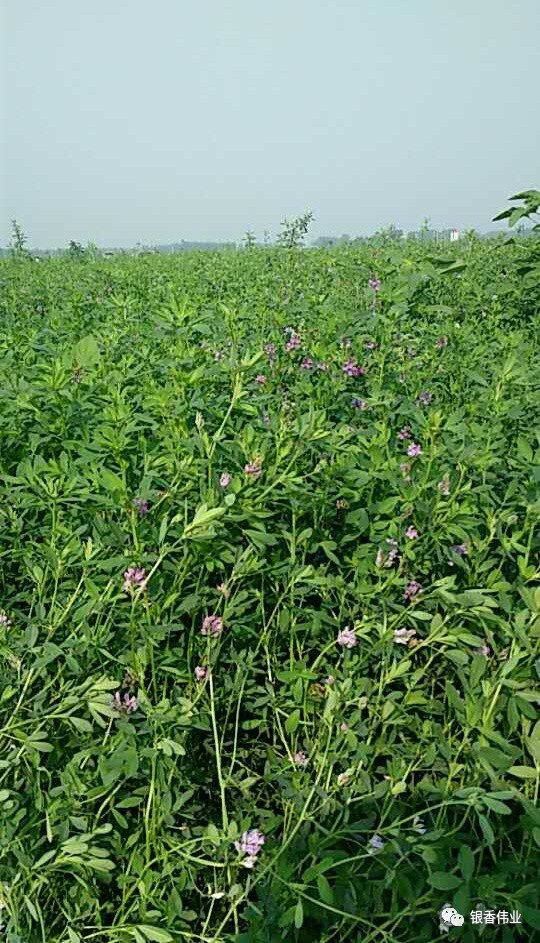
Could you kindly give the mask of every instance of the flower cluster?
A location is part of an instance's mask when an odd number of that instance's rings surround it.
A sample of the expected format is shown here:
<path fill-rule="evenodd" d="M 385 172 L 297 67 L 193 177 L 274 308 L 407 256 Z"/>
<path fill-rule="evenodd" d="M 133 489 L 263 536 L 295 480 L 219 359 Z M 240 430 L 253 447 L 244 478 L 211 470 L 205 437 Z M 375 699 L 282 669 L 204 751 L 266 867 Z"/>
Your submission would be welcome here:
<path fill-rule="evenodd" d="M 230 483 L 232 479 L 230 474 L 227 472 L 223 472 L 220 476 L 219 483 L 221 487 L 226 488 Z"/>
<path fill-rule="evenodd" d="M 264 345 L 264 351 L 269 361 L 272 362 L 276 359 L 276 353 L 277 349 L 275 343 L 268 343 Z"/>
<path fill-rule="evenodd" d="M 386 542 L 389 544 L 390 548 L 387 554 L 381 549 L 379 549 L 376 556 L 375 565 L 378 567 L 382 567 L 389 568 L 395 565 L 399 558 L 398 542 L 393 538 L 388 538 Z"/>
<path fill-rule="evenodd" d="M 124 579 L 123 588 L 123 592 L 132 592 L 136 587 L 146 588 L 146 572 L 144 568 L 138 567 L 129 567 L 123 574 Z"/>
<path fill-rule="evenodd" d="M 374 292 L 378 292 L 379 291 L 381 286 L 381 282 L 379 278 L 375 276 L 369 279 L 368 284 L 369 288 L 371 288 Z"/>
<path fill-rule="evenodd" d="M 250 477 L 254 479 L 259 479 L 262 473 L 262 468 L 260 462 L 256 461 L 252 463 L 247 463 L 244 467 L 244 472 Z"/>
<path fill-rule="evenodd" d="M 149 504 L 147 500 L 141 497 L 135 497 L 132 502 L 132 504 L 136 509 L 140 517 L 144 516 L 148 513 L 149 509 Z"/>
<path fill-rule="evenodd" d="M 300 336 L 292 329 L 290 333 L 289 339 L 286 344 L 286 350 L 289 351 L 297 350 L 301 345 L 301 340 Z"/>
<path fill-rule="evenodd" d="M 344 648 L 350 649 L 356 646 L 358 642 L 354 629 L 347 627 L 338 633 L 336 640 L 336 643 L 340 646 Z"/>
<path fill-rule="evenodd" d="M 6 628 L 6 629 L 10 627 L 12 624 L 11 620 L 8 617 L 4 611 L 0 611 L 0 627 Z"/>
<path fill-rule="evenodd" d="M 117 691 L 114 696 L 111 707 L 118 712 L 127 714 L 132 713 L 138 709 L 138 702 L 136 697 L 127 693 L 127 692 L 121 695 L 120 691 Z"/>
<path fill-rule="evenodd" d="M 366 372 L 364 368 L 358 365 L 359 364 L 355 360 L 351 358 L 344 363 L 342 367 L 343 372 L 350 377 L 357 377 L 365 374 Z"/>
<path fill-rule="evenodd" d="M 242 862 L 243 866 L 248 869 L 252 869 L 257 861 L 257 857 L 261 849 L 265 842 L 265 836 L 259 829 L 252 829 L 251 830 L 243 832 L 240 841 L 235 841 L 234 844 L 237 851 L 241 854 L 245 856 Z"/>
<path fill-rule="evenodd" d="M 422 589 L 421 585 L 415 580 L 411 580 L 408 584 L 404 592 L 404 600 L 408 601 L 415 597 Z"/>
<path fill-rule="evenodd" d="M 407 450 L 407 455 L 410 457 L 416 457 L 422 454 L 422 449 L 420 444 L 412 442 L 409 446 Z"/>
<path fill-rule="evenodd" d="M 408 645 L 410 641 L 416 634 L 416 629 L 409 629 L 402 627 L 404 628 L 397 629 L 393 631 L 394 642 L 397 644 Z"/>
<path fill-rule="evenodd" d="M 222 618 L 214 614 L 205 617 L 202 624 L 201 631 L 201 635 L 208 636 L 215 638 L 219 637 L 222 633 L 223 629 L 223 622 Z"/>

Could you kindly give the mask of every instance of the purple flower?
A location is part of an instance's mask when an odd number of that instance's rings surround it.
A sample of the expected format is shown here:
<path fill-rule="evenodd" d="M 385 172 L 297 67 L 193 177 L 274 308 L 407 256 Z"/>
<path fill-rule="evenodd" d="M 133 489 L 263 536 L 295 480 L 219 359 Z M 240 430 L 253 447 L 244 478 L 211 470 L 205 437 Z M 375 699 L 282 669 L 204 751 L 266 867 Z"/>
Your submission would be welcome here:
<path fill-rule="evenodd" d="M 220 476 L 219 483 L 223 488 L 226 488 L 230 483 L 232 479 L 231 475 L 227 472 L 223 472 Z"/>
<path fill-rule="evenodd" d="M 209 636 L 216 638 L 222 634 L 223 628 L 223 622 L 222 618 L 216 615 L 209 615 L 204 618 L 200 633 L 205 636 Z"/>
<path fill-rule="evenodd" d="M 418 403 L 426 406 L 430 404 L 434 395 L 428 391 L 424 391 L 419 395 L 418 399 Z"/>
<path fill-rule="evenodd" d="M 422 588 L 420 584 L 417 581 L 413 580 L 408 583 L 408 584 L 404 592 L 404 600 L 410 600 L 420 592 Z"/>
<path fill-rule="evenodd" d="M 414 526 L 409 526 L 406 531 L 405 534 L 406 538 L 412 540 L 418 538 L 419 534 L 417 530 Z"/>
<path fill-rule="evenodd" d="M 475 653 L 482 655 L 487 658 L 491 655 L 491 651 L 489 646 L 486 641 L 480 648 L 475 649 Z"/>
<path fill-rule="evenodd" d="M 126 592 L 132 591 L 135 587 L 139 586 L 146 589 L 146 574 L 144 568 L 136 567 L 129 567 L 123 574 L 124 578 L 123 591 Z"/>
<path fill-rule="evenodd" d="M 383 848 L 385 844 L 385 842 L 377 833 L 369 840 L 369 844 L 373 850 L 379 850 Z"/>
<path fill-rule="evenodd" d="M 353 397 L 351 403 L 352 406 L 360 410 L 367 410 L 369 407 L 368 403 L 364 400 L 357 397 Z"/>
<path fill-rule="evenodd" d="M 305 370 L 309 370 L 313 369 L 314 365 L 314 361 L 309 357 L 305 357 L 302 361 L 300 367 Z"/>
<path fill-rule="evenodd" d="M 396 644 L 408 645 L 410 639 L 416 635 L 416 629 L 399 628 L 401 629 L 394 630 L 393 637 Z"/>
<path fill-rule="evenodd" d="M 265 836 L 259 829 L 253 829 L 248 831 L 243 832 L 240 841 L 235 841 L 234 843 L 236 850 L 240 853 L 251 857 L 256 858 L 265 842 Z"/>
<path fill-rule="evenodd" d="M 397 438 L 400 440 L 406 440 L 410 438 L 411 438 L 411 430 L 409 426 L 404 426 L 397 434 Z"/>
<path fill-rule="evenodd" d="M 138 704 L 136 697 L 125 693 L 122 697 L 119 690 L 117 691 L 114 696 L 111 707 L 118 712 L 127 713 L 131 713 L 137 710 Z"/>
<path fill-rule="evenodd" d="M 324 362 L 321 362 L 317 363 L 317 369 L 326 373 L 329 369 L 328 365 Z"/>
<path fill-rule="evenodd" d="M 448 340 L 446 336 L 441 336 L 436 339 L 435 346 L 439 349 L 441 349 L 447 346 L 448 342 Z"/>
<path fill-rule="evenodd" d="M 358 644 L 358 640 L 355 633 L 354 629 L 347 627 L 345 629 L 339 632 L 336 639 L 336 643 L 342 647 L 350 649 L 354 647 Z"/>
<path fill-rule="evenodd" d="M 407 455 L 410 457 L 414 457 L 418 456 L 422 454 L 422 449 L 419 443 L 411 443 L 407 450 Z"/>
<path fill-rule="evenodd" d="M 12 624 L 11 620 L 9 619 L 4 611 L 0 611 L 0 627 L 5 628 L 5 629 L 9 628 Z"/>
<path fill-rule="evenodd" d="M 302 751 L 298 751 L 294 754 L 293 759 L 294 763 L 298 766 L 305 766 L 307 762 L 307 755 Z"/>
<path fill-rule="evenodd" d="M 290 334 L 290 337 L 286 345 L 286 350 L 289 351 L 297 350 L 301 345 L 301 338 L 296 332 L 292 330 Z"/>
<path fill-rule="evenodd" d="M 149 509 L 149 504 L 147 500 L 140 497 L 135 497 L 132 502 L 133 506 L 137 509 L 139 516 L 142 517 L 148 513 Z"/>
<path fill-rule="evenodd" d="M 377 349 L 378 345 L 376 341 L 370 339 L 370 340 L 366 341 L 365 346 L 367 349 L 372 350 Z"/>
<path fill-rule="evenodd" d="M 262 468 L 260 463 L 256 461 L 252 463 L 247 463 L 244 467 L 244 472 L 252 478 L 257 479 L 261 476 L 262 472 Z"/>
<path fill-rule="evenodd" d="M 81 382 L 83 374 L 82 369 L 78 369 L 73 372 L 73 373 L 71 378 L 72 382 L 77 384 Z"/>
<path fill-rule="evenodd" d="M 357 364 L 357 362 L 353 359 L 349 359 L 343 364 L 342 369 L 345 374 L 350 377 L 356 377 L 361 375 L 365 375 L 365 369 Z"/>
<path fill-rule="evenodd" d="M 455 553 L 459 555 L 466 555 L 468 552 L 468 547 L 466 543 L 461 543 L 463 544 L 452 545 L 450 549 Z"/>
<path fill-rule="evenodd" d="M 195 675 L 197 681 L 200 682 L 205 680 L 208 674 L 208 668 L 201 666 L 196 666 L 194 671 Z"/>
<path fill-rule="evenodd" d="M 273 343 L 268 343 L 264 345 L 264 351 L 267 357 L 272 363 L 276 358 L 276 345 Z"/>
<path fill-rule="evenodd" d="M 368 286 L 375 292 L 379 291 L 381 286 L 381 282 L 379 278 L 375 276 L 370 278 L 368 282 Z"/>
<path fill-rule="evenodd" d="M 266 376 L 262 374 L 260 374 L 256 376 L 256 382 L 260 385 L 264 385 L 266 382 Z"/>

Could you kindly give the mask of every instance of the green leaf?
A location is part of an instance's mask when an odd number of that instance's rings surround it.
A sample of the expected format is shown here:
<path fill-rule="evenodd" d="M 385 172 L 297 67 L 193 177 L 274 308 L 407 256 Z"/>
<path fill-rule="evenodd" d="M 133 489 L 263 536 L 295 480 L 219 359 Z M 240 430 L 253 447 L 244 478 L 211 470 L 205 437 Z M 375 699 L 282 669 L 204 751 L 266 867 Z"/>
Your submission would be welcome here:
<path fill-rule="evenodd" d="M 466 845 L 462 845 L 458 855 L 458 861 L 461 872 L 465 881 L 469 882 L 473 876 L 475 863 L 473 853 L 470 847 Z"/>
<path fill-rule="evenodd" d="M 429 881 L 432 887 L 438 890 L 453 890 L 460 886 L 462 882 L 462 878 L 454 874 L 438 871 L 440 872 L 435 872 L 430 876 Z"/>
<path fill-rule="evenodd" d="M 317 883 L 320 899 L 325 903 L 331 906 L 334 904 L 334 895 L 331 887 L 327 879 L 323 874 L 319 874 L 317 878 Z"/>
<path fill-rule="evenodd" d="M 294 925 L 296 929 L 300 929 L 302 927 L 304 918 L 302 901 L 299 899 L 296 905 L 294 915 Z"/>
<path fill-rule="evenodd" d="M 300 710 L 294 710 L 288 717 L 285 723 L 285 729 L 288 734 L 293 733 L 298 728 L 300 721 Z"/>
<path fill-rule="evenodd" d="M 82 367 L 91 367 L 98 363 L 100 359 L 100 353 L 98 344 L 95 338 L 91 334 L 84 337 L 74 346 L 72 356 L 74 363 Z"/>
<path fill-rule="evenodd" d="M 137 929 L 147 940 L 153 941 L 153 943 L 174 943 L 174 938 L 165 930 L 147 925 L 138 925 L 133 929 Z"/>
<path fill-rule="evenodd" d="M 495 837 L 494 833 L 488 820 L 483 814 L 478 814 L 478 820 L 485 839 L 488 845 L 494 844 Z"/>
<path fill-rule="evenodd" d="M 123 493 L 125 489 L 123 480 L 118 475 L 106 468 L 102 468 L 100 474 L 100 481 L 106 490 L 112 492 L 117 492 L 119 491 Z"/>

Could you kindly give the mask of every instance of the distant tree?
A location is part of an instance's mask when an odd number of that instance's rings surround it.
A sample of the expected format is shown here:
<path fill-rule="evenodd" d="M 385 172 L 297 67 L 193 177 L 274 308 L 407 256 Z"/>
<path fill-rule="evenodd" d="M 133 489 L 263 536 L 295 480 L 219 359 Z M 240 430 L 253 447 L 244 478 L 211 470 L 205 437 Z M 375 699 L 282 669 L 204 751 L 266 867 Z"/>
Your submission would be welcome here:
<path fill-rule="evenodd" d="M 16 219 L 11 219 L 11 236 L 10 247 L 12 255 L 13 256 L 20 259 L 26 259 L 30 258 L 30 254 L 27 248 L 26 249 L 27 238 L 22 228 Z"/>
<path fill-rule="evenodd" d="M 86 251 L 82 245 L 82 244 L 73 240 L 70 240 L 68 248 L 68 255 L 73 259 L 83 259 L 86 255 Z"/>
<path fill-rule="evenodd" d="M 281 224 L 281 231 L 278 235 L 276 241 L 278 245 L 287 248 L 296 248 L 302 246 L 310 224 L 315 217 L 311 211 L 306 211 L 304 214 L 290 221 L 285 219 Z"/>
<path fill-rule="evenodd" d="M 253 248 L 256 244 L 256 239 L 255 235 L 251 230 L 247 230 L 244 235 L 243 240 L 243 245 L 245 249 Z"/>

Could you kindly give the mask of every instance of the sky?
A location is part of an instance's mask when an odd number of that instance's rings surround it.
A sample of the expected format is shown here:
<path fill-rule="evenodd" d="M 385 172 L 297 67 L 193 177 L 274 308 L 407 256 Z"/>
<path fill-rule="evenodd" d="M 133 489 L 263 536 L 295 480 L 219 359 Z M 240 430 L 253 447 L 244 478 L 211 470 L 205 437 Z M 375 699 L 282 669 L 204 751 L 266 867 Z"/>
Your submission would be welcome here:
<path fill-rule="evenodd" d="M 12 216 L 20 222 L 33 247 L 66 246 L 70 239 L 107 247 L 192 240 L 240 240 L 249 228 L 261 239 L 266 229 L 274 236 L 283 220 L 312 209 L 315 216 L 309 235 L 366 235 L 391 224 L 407 230 L 417 229 L 427 217 L 432 227 L 489 230 L 491 217 L 506 206 L 509 194 L 540 186 L 539 58 L 540 0 L 185 0 L 0 0 L 0 245 L 8 243 Z"/>

